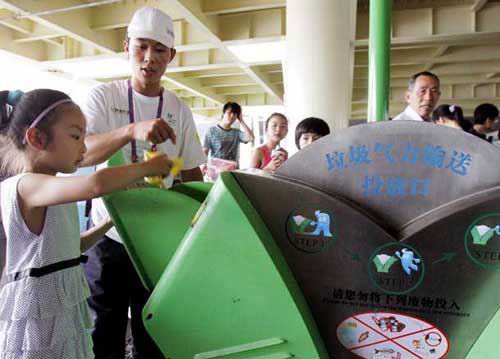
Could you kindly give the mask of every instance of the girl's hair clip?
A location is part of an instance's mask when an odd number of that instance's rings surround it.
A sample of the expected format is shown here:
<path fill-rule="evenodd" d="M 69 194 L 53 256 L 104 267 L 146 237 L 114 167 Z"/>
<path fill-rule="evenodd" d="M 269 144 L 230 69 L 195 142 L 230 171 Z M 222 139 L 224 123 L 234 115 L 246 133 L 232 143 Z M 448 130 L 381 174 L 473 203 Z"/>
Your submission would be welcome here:
<path fill-rule="evenodd" d="M 19 102 L 24 92 L 20 90 L 16 90 L 12 91 L 9 91 L 8 95 L 7 96 L 7 104 L 13 107 L 17 105 Z"/>
<path fill-rule="evenodd" d="M 456 112 L 455 111 L 455 105 L 450 105 L 449 107 L 449 111 L 452 113 Z"/>

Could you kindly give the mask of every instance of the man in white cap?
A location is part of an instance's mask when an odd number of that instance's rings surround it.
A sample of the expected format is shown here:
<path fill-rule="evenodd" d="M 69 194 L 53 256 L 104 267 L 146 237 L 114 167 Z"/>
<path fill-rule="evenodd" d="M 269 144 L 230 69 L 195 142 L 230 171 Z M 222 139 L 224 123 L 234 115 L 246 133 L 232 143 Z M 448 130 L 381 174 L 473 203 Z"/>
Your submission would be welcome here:
<path fill-rule="evenodd" d="M 196 130 L 191 111 L 173 94 L 161 87 L 162 76 L 175 55 L 173 25 L 171 18 L 158 9 L 146 7 L 136 11 L 128 27 L 127 36 L 124 46 L 132 71 L 131 79 L 111 82 L 94 87 L 82 107 L 88 122 L 86 144 L 88 149 L 82 166 L 102 163 L 118 150 L 122 149 L 125 159 L 131 162 L 140 161 L 145 150 L 149 150 L 152 144 L 156 144 L 157 150 L 167 153 L 171 158 L 180 157 L 184 160 L 184 170 L 180 173 L 183 181 L 203 180 L 199 166 L 206 161 Z M 97 359 L 124 358 L 125 339 L 128 309 L 130 305 L 132 331 L 134 347 L 134 358 L 154 359 L 163 357 L 144 329 L 141 316 L 142 309 L 149 295 L 141 283 L 115 229 L 111 229 L 88 253 L 89 260 L 85 267 L 92 294 L 89 303 L 95 314 L 95 328 L 93 333 L 94 351 Z M 108 216 L 101 199 L 92 202 L 92 220 L 97 223 Z M 167 188 L 173 184 L 170 175 L 164 183 Z"/>

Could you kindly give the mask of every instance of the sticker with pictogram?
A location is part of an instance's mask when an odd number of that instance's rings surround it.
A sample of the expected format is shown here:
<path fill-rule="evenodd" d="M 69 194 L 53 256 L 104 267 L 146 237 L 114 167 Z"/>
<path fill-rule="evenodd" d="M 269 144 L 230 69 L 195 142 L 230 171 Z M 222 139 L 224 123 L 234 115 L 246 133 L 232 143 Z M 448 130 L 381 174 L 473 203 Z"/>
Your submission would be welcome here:
<path fill-rule="evenodd" d="M 354 315 L 344 320 L 337 328 L 337 336 L 340 342 L 347 350 L 361 358 L 380 359 L 419 359 L 428 358 L 435 359 L 444 358 L 449 350 L 449 341 L 444 332 L 433 325 L 421 319 L 406 315 L 390 312 L 369 312 Z"/>

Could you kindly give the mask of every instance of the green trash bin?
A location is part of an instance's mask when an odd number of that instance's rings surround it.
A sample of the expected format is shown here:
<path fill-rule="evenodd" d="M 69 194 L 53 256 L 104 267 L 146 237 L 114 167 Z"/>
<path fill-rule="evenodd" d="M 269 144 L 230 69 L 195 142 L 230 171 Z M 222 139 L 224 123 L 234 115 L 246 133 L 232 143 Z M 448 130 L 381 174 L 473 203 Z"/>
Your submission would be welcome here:
<path fill-rule="evenodd" d="M 270 233 L 230 173 L 224 173 L 216 183 L 196 217 L 193 224 L 162 276 L 143 311 L 146 328 L 167 358 L 292 358 L 328 358 L 323 344 L 305 301 L 296 283 Z"/>

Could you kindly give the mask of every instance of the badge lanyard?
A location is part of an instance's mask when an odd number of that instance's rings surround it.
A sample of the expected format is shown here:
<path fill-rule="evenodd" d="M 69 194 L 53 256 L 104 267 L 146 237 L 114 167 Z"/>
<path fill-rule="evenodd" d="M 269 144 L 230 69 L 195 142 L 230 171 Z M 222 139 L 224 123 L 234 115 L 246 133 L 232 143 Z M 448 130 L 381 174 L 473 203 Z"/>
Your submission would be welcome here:
<path fill-rule="evenodd" d="M 133 102 L 133 91 L 130 78 L 127 82 L 128 86 L 128 99 L 129 117 L 129 121 L 132 125 L 135 121 Z M 161 118 L 162 111 L 163 105 L 163 88 L 160 88 L 159 101 L 156 118 Z M 131 156 L 131 161 L 134 163 L 138 161 L 138 158 L 135 138 L 131 142 L 131 147 L 132 151 Z M 151 148 L 152 151 L 156 151 L 156 146 L 154 143 Z"/>

